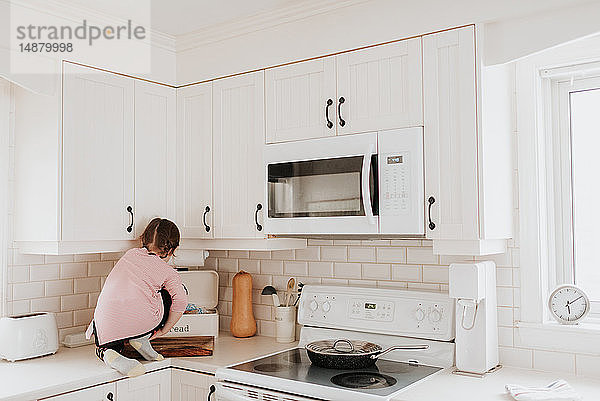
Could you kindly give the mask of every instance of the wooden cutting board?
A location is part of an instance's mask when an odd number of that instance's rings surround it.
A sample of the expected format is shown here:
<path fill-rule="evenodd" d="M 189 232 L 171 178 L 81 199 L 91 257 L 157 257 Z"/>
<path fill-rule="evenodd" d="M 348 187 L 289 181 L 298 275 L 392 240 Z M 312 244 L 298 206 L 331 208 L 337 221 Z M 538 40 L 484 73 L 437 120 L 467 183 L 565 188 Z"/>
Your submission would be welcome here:
<path fill-rule="evenodd" d="M 152 340 L 151 343 L 155 350 L 166 358 L 173 357 L 185 357 L 208 356 L 212 356 L 214 347 L 214 337 L 210 336 L 195 336 L 193 337 L 175 337 L 165 338 L 163 337 Z M 128 358 L 143 359 L 139 353 L 126 341 L 125 349 L 122 354 Z"/>

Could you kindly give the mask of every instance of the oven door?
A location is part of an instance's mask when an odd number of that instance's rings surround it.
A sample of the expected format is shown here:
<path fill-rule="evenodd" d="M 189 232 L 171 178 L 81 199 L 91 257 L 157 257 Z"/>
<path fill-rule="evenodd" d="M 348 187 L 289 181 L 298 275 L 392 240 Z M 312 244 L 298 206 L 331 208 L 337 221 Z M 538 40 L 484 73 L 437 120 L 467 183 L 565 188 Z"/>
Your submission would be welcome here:
<path fill-rule="evenodd" d="M 266 190 L 267 208 L 265 227 L 268 234 L 378 234 L 378 178 L 377 133 L 370 133 L 350 136 L 317 139 L 279 144 L 267 145 L 265 153 L 267 186 Z"/>
<path fill-rule="evenodd" d="M 269 390 L 235 383 L 223 382 L 216 382 L 216 401 L 254 401 L 258 400 L 281 401 L 315 401 L 316 399 Z"/>

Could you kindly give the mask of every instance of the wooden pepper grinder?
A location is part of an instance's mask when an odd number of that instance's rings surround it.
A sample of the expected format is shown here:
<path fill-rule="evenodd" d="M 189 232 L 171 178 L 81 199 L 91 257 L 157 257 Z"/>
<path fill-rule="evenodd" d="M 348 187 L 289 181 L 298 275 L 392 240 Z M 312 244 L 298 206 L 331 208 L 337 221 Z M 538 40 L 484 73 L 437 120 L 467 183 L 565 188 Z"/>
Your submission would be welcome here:
<path fill-rule="evenodd" d="M 233 291 L 232 308 L 232 318 L 230 328 L 231 332 L 234 337 L 250 337 L 255 335 L 257 330 L 256 323 L 253 313 L 252 296 L 252 276 L 248 273 L 242 270 L 233 277 L 232 284 Z"/>

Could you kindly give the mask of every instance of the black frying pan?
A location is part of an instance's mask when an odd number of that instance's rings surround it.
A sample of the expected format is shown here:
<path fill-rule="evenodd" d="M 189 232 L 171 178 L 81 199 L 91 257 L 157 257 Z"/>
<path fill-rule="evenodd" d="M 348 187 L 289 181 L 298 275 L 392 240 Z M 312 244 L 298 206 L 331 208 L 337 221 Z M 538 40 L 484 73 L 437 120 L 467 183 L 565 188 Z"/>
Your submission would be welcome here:
<path fill-rule="evenodd" d="M 315 365 L 326 368 L 339 369 L 359 369 L 369 367 L 375 364 L 378 358 L 383 355 L 395 350 L 424 350 L 429 348 L 429 345 L 416 345 L 394 346 L 384 350 L 378 345 L 370 342 L 341 339 L 336 340 L 324 340 L 312 342 L 306 345 L 306 349 L 310 360 Z"/>

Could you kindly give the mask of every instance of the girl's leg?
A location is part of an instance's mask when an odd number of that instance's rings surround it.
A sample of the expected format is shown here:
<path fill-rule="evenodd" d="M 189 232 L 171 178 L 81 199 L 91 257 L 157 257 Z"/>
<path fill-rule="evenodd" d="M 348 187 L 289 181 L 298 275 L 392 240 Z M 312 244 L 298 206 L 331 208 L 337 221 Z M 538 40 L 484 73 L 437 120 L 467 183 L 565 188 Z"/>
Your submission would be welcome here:
<path fill-rule="evenodd" d="M 145 373 L 145 368 L 140 362 L 134 359 L 130 359 L 125 357 L 120 354 L 124 346 L 124 341 L 117 341 L 109 343 L 96 347 L 96 355 L 110 367 L 116 370 L 122 374 L 129 377 L 135 377 Z"/>
<path fill-rule="evenodd" d="M 104 361 L 108 366 L 116 370 L 120 373 L 128 377 L 136 377 L 145 373 L 145 367 L 138 361 L 134 359 L 130 359 L 125 357 L 113 349 L 105 348 L 97 348 L 96 352 L 100 359 Z"/>
<path fill-rule="evenodd" d="M 153 333 L 149 333 L 144 336 L 129 340 L 129 344 L 135 349 L 136 349 L 141 356 L 145 359 L 149 361 L 159 361 L 164 360 L 163 356 L 154 350 L 149 340 Z"/>
<path fill-rule="evenodd" d="M 157 330 L 163 327 L 167 320 L 172 301 L 170 294 L 164 288 L 160 292 L 162 297 L 164 314 L 162 320 L 153 332 L 140 337 L 129 340 L 130 345 L 140 353 L 146 360 L 153 361 L 159 361 L 164 359 L 163 356 L 154 350 L 149 340 L 153 333 Z"/>

